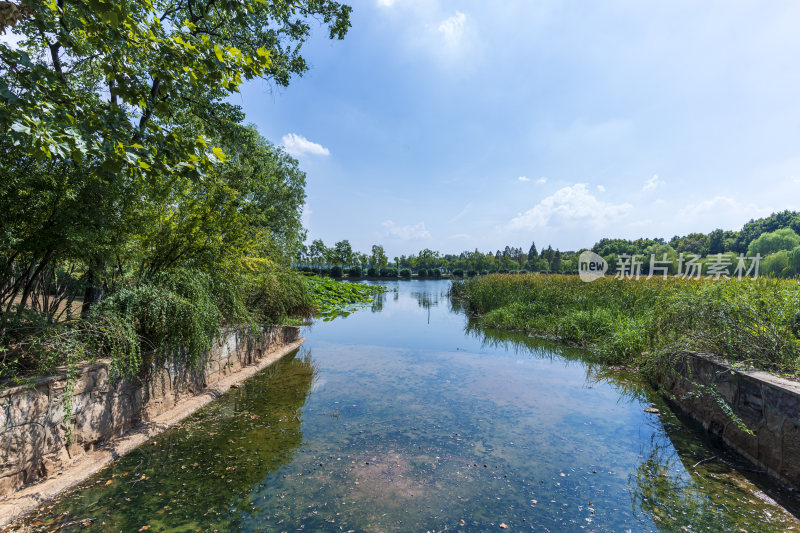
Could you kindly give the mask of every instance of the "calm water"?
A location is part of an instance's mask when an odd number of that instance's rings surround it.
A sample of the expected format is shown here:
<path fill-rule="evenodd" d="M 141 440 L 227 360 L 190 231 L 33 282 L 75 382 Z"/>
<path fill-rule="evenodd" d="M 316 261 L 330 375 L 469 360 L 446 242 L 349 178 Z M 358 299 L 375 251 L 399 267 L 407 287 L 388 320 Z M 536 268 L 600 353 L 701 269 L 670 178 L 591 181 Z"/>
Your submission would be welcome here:
<path fill-rule="evenodd" d="M 470 326 L 466 317 L 446 297 L 448 281 L 386 283 L 390 290 L 370 308 L 304 329 L 305 347 L 106 469 L 56 503 L 26 518 L 24 526 L 42 530 L 135 531 L 492 531 L 506 523 L 510 531 L 779 531 L 800 527 L 796 519 L 764 501 L 768 494 L 791 505 L 794 495 L 779 492 L 755 472 L 737 473 L 728 466 L 738 461 L 704 440 L 701 433 L 679 421 L 654 393 L 629 375 L 592 364 L 587 353 L 523 335 L 484 331 Z M 643 412 L 650 405 L 661 409 L 660 415 Z"/>

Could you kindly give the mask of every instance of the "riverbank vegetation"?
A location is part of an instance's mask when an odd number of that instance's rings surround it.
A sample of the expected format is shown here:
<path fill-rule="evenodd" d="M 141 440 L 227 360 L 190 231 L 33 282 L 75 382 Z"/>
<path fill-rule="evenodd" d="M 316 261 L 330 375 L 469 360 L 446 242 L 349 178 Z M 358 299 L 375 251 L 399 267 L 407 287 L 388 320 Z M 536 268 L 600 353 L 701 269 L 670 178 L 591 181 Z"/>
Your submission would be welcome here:
<path fill-rule="evenodd" d="M 110 356 L 121 373 L 137 372 L 144 350 L 155 350 L 178 363 L 194 364 L 222 327 L 235 326 L 260 331 L 259 324 L 312 313 L 318 304 L 311 284 L 290 266 L 306 234 L 300 220 L 305 199 L 305 177 L 296 160 L 261 136 L 229 98 L 245 80 L 260 79 L 281 87 L 308 69 L 299 49 L 317 20 L 333 40 L 343 38 L 349 27 L 350 7 L 331 0 L 251 3 L 166 1 L 151 3 L 27 3 L 0 22 L 0 32 L 13 31 L 22 40 L 0 41 L 0 171 L 0 213 L 0 381 L 97 356 Z"/>
<path fill-rule="evenodd" d="M 338 242 L 332 247 L 327 247 L 322 240 L 314 240 L 310 245 L 301 247 L 296 260 L 300 267 L 328 276 L 334 267 L 346 270 L 348 266 L 356 266 L 371 277 L 384 277 L 381 271 L 389 266 L 396 270 L 409 269 L 413 276 L 423 270 L 430 277 L 431 272 L 454 278 L 471 277 L 482 274 L 531 272 L 572 274 L 577 272 L 580 253 L 588 249 L 603 257 L 613 272 L 624 261 L 635 255 L 642 263 L 642 274 L 648 274 L 650 257 L 669 263 L 669 273 L 677 274 L 682 254 L 685 261 L 694 258 L 704 274 L 716 255 L 722 254 L 720 261 L 736 265 L 740 254 L 749 257 L 760 255 L 759 273 L 766 275 L 787 278 L 800 276 L 800 213 L 786 210 L 767 217 L 750 221 L 738 231 L 715 230 L 707 234 L 694 233 L 684 236 L 675 236 L 668 240 L 663 238 L 617 239 L 603 238 L 591 247 L 573 251 L 562 251 L 549 245 L 539 249 L 534 241 L 527 250 L 513 246 L 506 246 L 501 250 L 483 252 L 476 249 L 454 254 L 425 249 L 416 254 L 396 256 L 390 263 L 382 245 L 372 245 L 370 254 L 354 251 L 348 240 Z"/>
<path fill-rule="evenodd" d="M 800 283 L 793 281 L 770 278 L 744 279 L 615 279 L 608 277 L 587 283 L 574 276 L 524 274 L 515 276 L 496 274 L 453 283 L 451 296 L 463 300 L 471 312 L 482 317 L 482 323 L 488 327 L 525 331 L 533 334 L 552 336 L 589 348 L 606 363 L 635 366 L 647 371 L 659 371 L 669 354 L 687 350 L 712 353 L 723 357 L 733 364 L 775 371 L 796 377 L 800 375 Z"/>

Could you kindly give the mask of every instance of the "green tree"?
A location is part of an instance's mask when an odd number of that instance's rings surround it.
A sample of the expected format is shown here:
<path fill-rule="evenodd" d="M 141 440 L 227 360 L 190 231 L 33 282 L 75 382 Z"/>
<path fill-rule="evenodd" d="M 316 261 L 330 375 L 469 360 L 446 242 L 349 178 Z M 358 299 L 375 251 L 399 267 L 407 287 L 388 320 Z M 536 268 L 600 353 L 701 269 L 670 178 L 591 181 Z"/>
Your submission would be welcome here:
<path fill-rule="evenodd" d="M 353 251 L 351 245 L 348 240 L 341 240 L 343 241 L 336 242 L 332 250 L 332 263 L 343 267 L 352 263 L 353 259 Z"/>
<path fill-rule="evenodd" d="M 313 0 L 264 2 L 156 0 L 130 3 L 45 1 L 24 0 L 16 29 L 24 38 L 19 48 L 0 42 L 0 126 L 8 133 L 3 139 L 1 172 L 16 174 L 15 190 L 34 196 L 39 194 L 43 183 L 29 170 L 41 164 L 60 177 L 78 176 L 51 196 L 50 206 L 57 206 L 65 224 L 55 224 L 52 216 L 33 232 L 46 242 L 59 235 L 70 236 L 65 246 L 27 251 L 30 261 L 23 265 L 20 251 L 12 245 L 2 250 L 6 264 L 21 265 L 29 279 L 55 261 L 67 259 L 71 253 L 88 268 L 86 302 L 97 298 L 97 286 L 114 261 L 139 244 L 139 229 L 158 225 L 166 207 L 184 191 L 196 191 L 195 181 L 203 181 L 202 190 L 216 188 L 207 181 L 214 168 L 229 159 L 222 148 L 197 125 L 226 107 L 225 101 L 246 79 L 263 78 L 282 86 L 308 68 L 298 50 L 310 32 L 309 18 L 321 19 L 329 28 L 331 37 L 343 38 L 349 26 L 350 8 L 330 0 Z M 6 268 L 2 283 L 10 278 Z"/>
<path fill-rule="evenodd" d="M 764 233 L 750 243 L 747 250 L 748 256 L 754 256 L 759 252 L 763 257 L 780 251 L 788 251 L 800 245 L 800 237 L 795 231 L 790 228 L 783 228 L 768 233 Z"/>
<path fill-rule="evenodd" d="M 372 245 L 371 249 L 371 253 L 369 261 L 372 266 L 379 269 L 384 268 L 388 265 L 388 259 L 382 245 Z"/>

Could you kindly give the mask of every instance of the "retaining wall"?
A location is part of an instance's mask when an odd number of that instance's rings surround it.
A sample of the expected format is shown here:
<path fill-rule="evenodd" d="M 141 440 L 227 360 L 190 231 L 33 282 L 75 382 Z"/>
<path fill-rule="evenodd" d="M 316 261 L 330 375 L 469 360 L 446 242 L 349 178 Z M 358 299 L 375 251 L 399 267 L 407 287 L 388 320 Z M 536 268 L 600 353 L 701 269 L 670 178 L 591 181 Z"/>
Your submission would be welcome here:
<path fill-rule="evenodd" d="M 709 431 L 721 437 L 725 443 L 784 483 L 795 488 L 800 488 L 800 383 L 775 376 L 766 372 L 734 370 L 713 355 L 685 353 L 679 356 L 675 372 L 664 377 L 660 387 L 671 394 L 671 401 L 700 423 Z M 717 401 L 701 389 L 707 386 L 713 386 L 734 412 L 755 435 L 750 435 L 741 429 L 723 410 Z"/>
<path fill-rule="evenodd" d="M 267 326 L 260 341 L 234 331 L 226 331 L 208 353 L 203 370 L 182 369 L 173 365 L 151 366 L 147 382 L 134 379 L 110 380 L 110 360 L 101 360 L 79 366 L 72 394 L 72 440 L 68 443 L 65 417 L 64 398 L 67 387 L 67 377 L 64 369 L 34 382 L 0 391 L 0 498 L 9 495 L 28 483 L 51 476 L 60 469 L 104 442 L 169 409 L 181 398 L 198 393 L 224 376 L 255 362 L 265 353 L 279 346 L 295 342 L 299 336 L 299 328 L 292 326 Z"/>

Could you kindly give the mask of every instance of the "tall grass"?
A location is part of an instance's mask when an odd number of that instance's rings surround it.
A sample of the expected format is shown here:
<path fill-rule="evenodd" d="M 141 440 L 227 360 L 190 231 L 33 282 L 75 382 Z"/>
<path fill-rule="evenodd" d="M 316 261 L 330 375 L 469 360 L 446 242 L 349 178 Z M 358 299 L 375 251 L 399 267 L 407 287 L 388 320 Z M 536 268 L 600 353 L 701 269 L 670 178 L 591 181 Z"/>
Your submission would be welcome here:
<path fill-rule="evenodd" d="M 740 280 L 729 279 L 713 280 L 660 279 L 620 280 L 605 278 L 586 284 L 576 276 L 548 275 L 508 275 L 496 274 L 453 283 L 452 296 L 465 299 L 472 312 L 483 317 L 484 324 L 490 327 L 520 330 L 558 337 L 593 350 L 610 363 L 636 365 L 646 368 L 658 363 L 660 355 L 688 350 L 714 353 L 734 363 L 800 376 L 800 343 L 795 332 L 800 303 L 800 284 L 796 281 L 767 278 Z"/>

